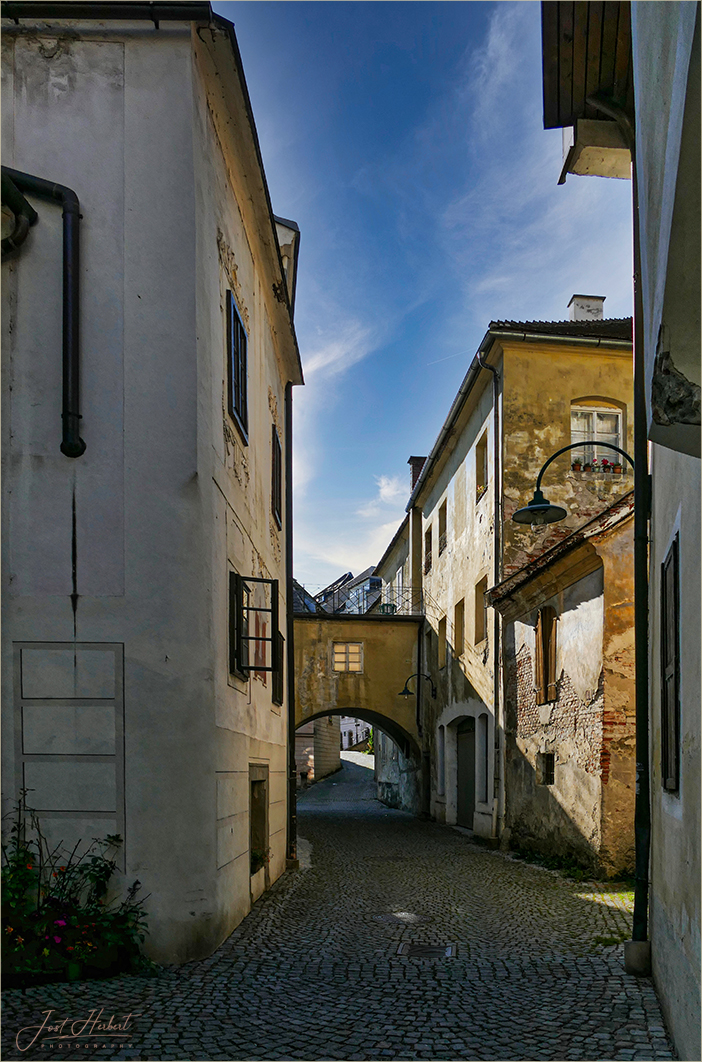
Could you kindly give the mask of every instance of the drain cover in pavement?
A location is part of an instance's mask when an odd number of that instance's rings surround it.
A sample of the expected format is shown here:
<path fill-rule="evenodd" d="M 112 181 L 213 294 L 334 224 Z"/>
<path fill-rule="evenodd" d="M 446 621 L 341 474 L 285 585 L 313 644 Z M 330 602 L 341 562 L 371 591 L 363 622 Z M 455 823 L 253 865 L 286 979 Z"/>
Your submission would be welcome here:
<path fill-rule="evenodd" d="M 456 945 L 437 946 L 420 944 L 402 943 L 398 948 L 397 954 L 409 957 L 424 958 L 443 958 L 454 957 L 456 954 Z"/>

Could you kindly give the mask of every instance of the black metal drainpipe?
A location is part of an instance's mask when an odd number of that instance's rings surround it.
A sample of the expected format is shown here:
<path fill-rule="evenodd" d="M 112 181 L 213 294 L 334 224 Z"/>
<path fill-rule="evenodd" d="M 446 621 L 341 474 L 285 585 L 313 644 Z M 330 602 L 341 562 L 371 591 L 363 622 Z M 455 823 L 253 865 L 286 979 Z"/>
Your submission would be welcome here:
<path fill-rule="evenodd" d="M 80 299 L 79 270 L 79 237 L 80 209 L 78 197 L 73 190 L 65 186 L 3 166 L 2 173 L 7 175 L 20 191 L 61 204 L 63 221 L 63 390 L 62 411 L 63 429 L 60 450 L 66 457 L 75 458 L 85 453 L 86 445 L 79 433 L 80 424 L 79 321 Z"/>
<path fill-rule="evenodd" d="M 651 502 L 651 484 L 648 465 L 647 417 L 645 399 L 645 365 L 643 331 L 643 304 L 636 148 L 634 126 L 625 111 L 611 99 L 602 94 L 587 97 L 588 102 L 616 121 L 630 149 L 632 169 L 634 280 L 634 524 L 635 654 L 636 782 L 634 826 L 635 846 L 635 881 L 632 941 L 646 941 L 648 937 L 648 883 L 651 831 L 649 745 L 648 584 L 648 526 Z"/>
<path fill-rule="evenodd" d="M 286 584 L 287 653 L 288 752 L 288 804 L 287 827 L 287 865 L 294 868 L 297 864 L 296 770 L 295 751 L 295 681 L 293 595 L 293 532 L 292 449 L 292 382 L 287 382 L 285 390 L 285 550 Z"/>

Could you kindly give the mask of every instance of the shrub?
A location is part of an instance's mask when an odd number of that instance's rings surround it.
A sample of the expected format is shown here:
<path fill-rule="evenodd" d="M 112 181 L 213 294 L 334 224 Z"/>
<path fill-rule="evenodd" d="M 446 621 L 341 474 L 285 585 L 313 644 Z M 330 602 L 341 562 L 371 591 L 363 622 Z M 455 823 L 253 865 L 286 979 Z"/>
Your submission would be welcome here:
<path fill-rule="evenodd" d="M 122 902 L 107 901 L 108 885 L 117 866 L 115 855 L 123 840 L 118 834 L 95 840 L 79 855 L 80 840 L 70 852 L 62 843 L 51 849 L 43 834 L 37 813 L 26 804 L 26 788 L 14 808 L 8 842 L 2 844 L 2 959 L 6 987 L 83 977 L 102 977 L 129 970 L 146 972 L 156 968 L 140 954 L 147 927 L 143 904 L 146 898 L 137 899 L 141 882 L 134 881 Z"/>

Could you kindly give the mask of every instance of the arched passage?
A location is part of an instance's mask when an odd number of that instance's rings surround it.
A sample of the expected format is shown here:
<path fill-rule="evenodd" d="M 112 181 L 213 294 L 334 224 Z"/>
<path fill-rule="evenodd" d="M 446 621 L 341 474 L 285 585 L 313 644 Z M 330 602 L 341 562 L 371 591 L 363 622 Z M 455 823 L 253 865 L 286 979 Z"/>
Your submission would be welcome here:
<path fill-rule="evenodd" d="M 395 720 L 379 712 L 364 708 L 350 706 L 342 709 L 323 710 L 313 714 L 306 715 L 303 719 L 296 723 L 296 729 L 305 723 L 329 716 L 348 716 L 361 719 L 384 733 L 394 741 L 404 756 L 419 763 L 420 759 L 420 751 L 417 741 Z"/>

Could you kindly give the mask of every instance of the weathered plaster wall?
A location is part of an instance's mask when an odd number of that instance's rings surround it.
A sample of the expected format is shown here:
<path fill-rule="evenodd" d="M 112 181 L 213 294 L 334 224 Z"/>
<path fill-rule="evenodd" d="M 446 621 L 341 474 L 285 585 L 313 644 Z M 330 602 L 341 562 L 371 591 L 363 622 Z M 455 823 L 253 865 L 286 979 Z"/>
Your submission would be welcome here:
<path fill-rule="evenodd" d="M 652 449 L 653 492 L 649 602 L 651 719 L 651 795 L 652 819 L 651 870 L 651 933 L 653 970 L 657 988 L 681 1058 L 696 1059 L 700 1054 L 699 1004 L 700 996 L 700 719 L 700 557 L 699 460 L 655 445 Z M 661 783 L 660 678 L 660 569 L 676 533 L 680 538 L 680 723 L 681 741 L 680 786 L 678 794 L 664 791 Z"/>
<path fill-rule="evenodd" d="M 423 574 L 426 620 L 423 648 L 425 668 L 437 687 L 437 700 L 430 699 L 427 688 L 422 702 L 425 749 L 429 752 L 431 768 L 431 813 L 441 821 L 456 823 L 458 779 L 457 770 L 457 726 L 466 719 L 488 713 L 490 735 L 494 745 L 493 626 L 492 609 L 485 610 L 484 638 L 476 632 L 476 586 L 484 576 L 492 586 L 494 547 L 494 480 L 495 472 L 494 431 L 491 378 L 487 378 L 476 390 L 454 435 L 447 456 L 427 485 L 422 511 L 422 536 L 432 528 L 433 549 L 431 570 Z M 490 758 L 487 800 L 476 798 L 473 828 L 482 836 L 491 837 L 494 831 L 494 761 Z M 487 445 L 487 490 L 478 494 L 477 444 L 484 439 Z M 445 768 L 444 792 L 439 792 L 437 744 L 439 724 L 445 727 Z M 446 547 L 439 551 L 439 510 L 444 503 L 447 511 Z M 464 629 L 462 641 L 455 628 L 455 606 L 464 600 Z M 440 663 L 439 636 L 441 620 L 446 622 L 445 663 Z"/>
<path fill-rule="evenodd" d="M 374 733 L 375 761 L 375 775 L 379 800 L 388 806 L 419 815 L 421 811 L 421 773 L 416 758 L 407 758 L 392 739 L 376 729 Z"/>
<path fill-rule="evenodd" d="M 550 853 L 573 855 L 595 864 L 601 843 L 600 819 L 602 722 L 604 700 L 602 676 L 603 573 L 601 568 L 570 587 L 544 600 L 542 605 L 551 605 L 557 610 L 557 652 L 558 700 L 544 705 L 536 705 L 534 669 L 536 612 L 510 623 L 505 631 L 507 661 L 506 679 L 507 779 L 506 825 L 511 843 L 532 845 Z M 540 784 L 538 755 L 544 753 L 555 754 L 555 781 L 553 787 Z"/>
<path fill-rule="evenodd" d="M 506 669 L 507 788 L 506 823 L 512 843 L 531 845 L 551 854 L 572 855 L 610 876 L 634 869 L 633 824 L 635 780 L 635 699 L 633 614 L 633 518 L 595 539 L 600 564 L 595 570 L 554 593 L 545 572 L 529 591 L 530 609 L 507 623 L 505 631 Z M 536 703 L 534 671 L 536 608 L 552 604 L 558 616 L 556 639 L 557 700 L 541 706 Z M 555 784 L 542 784 L 540 754 L 555 754 Z M 559 576 L 562 585 L 569 581 L 566 569 Z M 538 595 L 539 583 L 546 591 Z"/>
<path fill-rule="evenodd" d="M 623 448 L 633 455 L 633 382 L 631 349 L 617 349 L 603 344 L 590 348 L 574 345 L 524 342 L 504 345 L 504 528 L 503 577 L 517 570 L 633 488 L 633 473 L 629 465 L 621 475 L 588 472 L 572 473 L 570 454 L 564 454 L 549 467 L 542 482 L 542 491 L 550 501 L 565 508 L 569 514 L 564 521 L 532 532 L 529 525 L 517 525 L 511 519 L 512 514 L 531 500 L 539 471 L 547 459 L 557 450 L 571 442 L 570 404 L 581 399 L 604 399 L 617 405 L 622 411 Z"/>
<path fill-rule="evenodd" d="M 296 726 L 320 714 L 351 715 L 381 727 L 400 742 L 410 742 L 417 753 L 416 699 L 397 696 L 409 676 L 417 671 L 417 633 L 421 620 L 401 617 L 367 616 L 332 617 L 297 615 L 295 622 Z M 363 673 L 333 672 L 332 659 L 334 642 L 359 642 L 363 644 Z"/>

